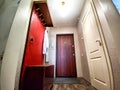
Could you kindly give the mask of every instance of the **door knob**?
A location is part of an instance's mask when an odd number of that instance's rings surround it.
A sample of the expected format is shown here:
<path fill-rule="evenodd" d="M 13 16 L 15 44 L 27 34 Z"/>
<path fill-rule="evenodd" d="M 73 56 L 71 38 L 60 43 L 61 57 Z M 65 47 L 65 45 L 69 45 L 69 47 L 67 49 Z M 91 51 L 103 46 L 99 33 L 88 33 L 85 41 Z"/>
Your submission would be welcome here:
<path fill-rule="evenodd" d="M 72 55 L 75 56 L 75 54 Z"/>

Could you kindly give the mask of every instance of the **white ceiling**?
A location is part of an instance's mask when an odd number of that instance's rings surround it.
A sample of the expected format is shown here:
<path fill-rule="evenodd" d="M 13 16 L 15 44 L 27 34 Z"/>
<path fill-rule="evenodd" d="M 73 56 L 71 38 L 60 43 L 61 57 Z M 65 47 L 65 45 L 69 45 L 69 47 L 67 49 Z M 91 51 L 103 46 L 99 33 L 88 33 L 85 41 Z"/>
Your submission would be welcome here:
<path fill-rule="evenodd" d="M 62 26 L 72 26 L 77 24 L 80 14 L 80 12 L 82 8 L 82 6 L 85 0 L 51 0 L 47 0 L 48 7 L 49 9 L 53 24 L 55 27 Z M 61 2 L 65 1 L 63 2 L 65 2 L 65 3 L 63 6 Z"/>

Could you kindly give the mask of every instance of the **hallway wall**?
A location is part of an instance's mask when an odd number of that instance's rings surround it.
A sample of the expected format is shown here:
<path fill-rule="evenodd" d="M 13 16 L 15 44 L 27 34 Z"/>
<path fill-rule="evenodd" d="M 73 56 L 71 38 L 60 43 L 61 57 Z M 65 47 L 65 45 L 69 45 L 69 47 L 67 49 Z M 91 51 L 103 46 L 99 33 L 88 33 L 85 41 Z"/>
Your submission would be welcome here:
<path fill-rule="evenodd" d="M 81 64 L 83 73 L 84 80 L 85 79 L 90 82 L 90 74 L 88 64 L 86 53 L 85 48 L 84 40 L 82 31 L 82 27 L 81 23 L 78 23 L 78 34 L 79 42 L 80 50 L 81 60 L 82 66 Z"/>
<path fill-rule="evenodd" d="M 12 23 L 17 9 L 18 5 L 18 2 L 17 4 L 18 0 L 0 0 L 0 55 L 4 53 L 3 52 L 5 48 L 8 37 Z"/>
<path fill-rule="evenodd" d="M 9 38 L 8 38 L 5 50 L 4 56 L 2 61 L 1 74 L 1 90 L 18 90 L 19 81 L 21 65 L 23 58 L 24 49 L 25 45 L 26 38 L 29 22 L 30 15 L 32 7 L 31 8 L 32 4 L 32 1 L 28 0 L 21 0 L 21 1 L 18 8 L 14 18 L 14 20 L 10 29 Z M 13 9 L 15 9 L 11 7 L 12 8 L 8 7 L 7 16 L 3 18 L 5 19 L 5 18 L 11 19 L 9 17 L 9 15 L 11 10 Z M 12 1 L 17 1 L 15 0 L 11 0 L 14 5 L 16 4 Z M 9 4 L 8 0 L 6 0 L 6 3 Z M 3 25 L 5 24 L 6 27 L 7 23 L 4 23 L 3 23 Z M 10 5 L 12 5 L 11 3 Z M 7 20 L 3 20 L 5 21 Z"/>
<path fill-rule="evenodd" d="M 0 0 L 0 6 L 2 6 L 2 5 L 4 1 L 5 0 Z"/>
<path fill-rule="evenodd" d="M 119 54 L 120 55 L 120 39 L 119 41 L 120 35 L 120 15 L 117 10 L 114 6 L 112 1 L 110 0 L 99 0 L 101 1 L 101 5 L 104 12 L 106 16 L 108 23 L 110 27 L 110 30 L 112 34 L 112 36 L 114 40 L 116 47 L 116 49 Z M 120 56 L 119 57 L 119 64 L 120 62 Z"/>
<path fill-rule="evenodd" d="M 90 74 L 88 64 L 87 58 L 85 45 L 83 35 L 83 30 L 82 32 L 83 28 L 82 30 L 81 19 L 83 18 L 81 18 L 83 15 L 88 9 L 88 7 L 87 9 L 89 1 L 87 0 L 86 1 L 84 4 L 84 8 L 83 6 L 80 19 L 78 22 L 78 27 L 76 28 L 78 28 L 77 32 L 79 40 L 80 50 L 81 60 L 83 73 L 83 77 L 88 81 L 91 82 L 90 79 Z"/>
<path fill-rule="evenodd" d="M 119 41 L 120 35 L 119 36 L 120 32 L 120 29 L 119 31 L 120 27 L 120 15 L 114 5 L 112 1 L 110 0 L 100 0 L 101 6 L 104 12 L 109 25 L 111 34 L 112 34 L 112 37 L 115 44 L 117 53 L 119 53 L 119 56 L 120 54 L 120 46 L 119 48 L 120 44 L 120 39 Z M 120 56 L 119 57 L 119 64 L 120 62 Z"/>
<path fill-rule="evenodd" d="M 18 2 L 17 4 L 18 0 L 0 0 L 0 81 L 1 79 L 1 71 L 2 59 L 4 52 L 4 51 L 6 44 L 9 34 L 12 23 L 18 6 Z"/>
<path fill-rule="evenodd" d="M 49 57 L 49 61 L 50 59 L 49 63 L 52 64 L 56 65 L 56 34 L 74 34 L 74 38 L 75 50 L 75 54 L 76 58 L 75 56 L 76 60 L 77 73 L 77 77 L 83 77 L 82 69 L 81 64 L 82 64 L 81 61 L 80 54 L 79 45 L 77 31 L 77 27 L 70 26 L 72 27 L 51 27 L 49 31 L 49 35 L 50 39 L 49 38 L 50 43 L 49 54 L 50 52 Z"/>

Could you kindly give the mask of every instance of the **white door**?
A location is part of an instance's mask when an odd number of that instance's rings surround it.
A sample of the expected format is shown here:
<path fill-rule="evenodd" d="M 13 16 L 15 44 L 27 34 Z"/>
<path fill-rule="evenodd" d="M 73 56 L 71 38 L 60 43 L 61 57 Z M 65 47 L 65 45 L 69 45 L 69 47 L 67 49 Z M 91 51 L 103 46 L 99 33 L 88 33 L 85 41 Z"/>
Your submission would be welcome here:
<path fill-rule="evenodd" d="M 85 41 L 85 43 L 87 54 L 89 66 L 90 71 L 91 81 L 92 85 L 98 89 L 99 90 L 111 90 L 110 87 L 110 77 L 109 70 L 106 59 L 105 53 L 104 51 L 102 42 L 100 36 L 98 27 L 97 23 L 98 24 L 96 21 L 92 8 L 88 8 L 90 9 L 89 11 L 84 18 L 82 23 L 83 29 L 83 33 Z"/>

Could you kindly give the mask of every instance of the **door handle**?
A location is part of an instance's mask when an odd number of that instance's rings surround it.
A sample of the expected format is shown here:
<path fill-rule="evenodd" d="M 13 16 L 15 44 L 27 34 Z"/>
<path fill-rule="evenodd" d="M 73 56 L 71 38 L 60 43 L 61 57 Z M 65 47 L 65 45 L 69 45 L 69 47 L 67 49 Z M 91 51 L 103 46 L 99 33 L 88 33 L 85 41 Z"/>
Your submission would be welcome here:
<path fill-rule="evenodd" d="M 96 40 L 96 42 L 100 45 L 98 46 L 102 46 L 102 42 L 100 40 Z"/>

